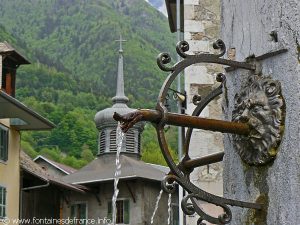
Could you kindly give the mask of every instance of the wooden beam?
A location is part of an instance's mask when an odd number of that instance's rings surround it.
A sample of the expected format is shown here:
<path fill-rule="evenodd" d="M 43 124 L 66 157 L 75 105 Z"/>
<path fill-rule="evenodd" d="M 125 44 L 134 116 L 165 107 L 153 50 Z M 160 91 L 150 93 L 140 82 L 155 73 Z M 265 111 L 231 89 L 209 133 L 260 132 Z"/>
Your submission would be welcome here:
<path fill-rule="evenodd" d="M 127 187 L 130 193 L 134 203 L 136 203 L 136 198 L 132 190 L 127 181 L 124 183 L 126 183 L 126 187 Z"/>
<path fill-rule="evenodd" d="M 100 197 L 98 196 L 99 192 L 99 191 L 95 192 L 92 192 L 95 197 L 97 201 L 99 206 L 103 205 L 102 204 Z"/>

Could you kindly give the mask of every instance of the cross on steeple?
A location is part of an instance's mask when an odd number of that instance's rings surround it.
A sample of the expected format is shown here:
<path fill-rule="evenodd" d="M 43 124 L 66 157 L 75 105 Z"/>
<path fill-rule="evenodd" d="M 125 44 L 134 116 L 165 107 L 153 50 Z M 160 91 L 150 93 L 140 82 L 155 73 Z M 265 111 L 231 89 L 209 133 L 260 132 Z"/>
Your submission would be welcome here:
<path fill-rule="evenodd" d="M 115 104 L 125 104 L 130 100 L 125 96 L 124 89 L 124 83 L 123 64 L 123 55 L 122 42 L 123 42 L 127 41 L 123 39 L 121 33 L 120 35 L 120 39 L 115 41 L 120 42 L 119 56 L 118 63 L 117 83 L 116 94 L 116 96 L 112 99 Z"/>
<path fill-rule="evenodd" d="M 122 46 L 122 42 L 126 42 L 127 40 L 122 39 L 122 35 L 120 33 L 120 39 L 119 40 L 115 40 L 115 41 L 120 43 L 120 47 L 119 52 L 123 52 Z"/>

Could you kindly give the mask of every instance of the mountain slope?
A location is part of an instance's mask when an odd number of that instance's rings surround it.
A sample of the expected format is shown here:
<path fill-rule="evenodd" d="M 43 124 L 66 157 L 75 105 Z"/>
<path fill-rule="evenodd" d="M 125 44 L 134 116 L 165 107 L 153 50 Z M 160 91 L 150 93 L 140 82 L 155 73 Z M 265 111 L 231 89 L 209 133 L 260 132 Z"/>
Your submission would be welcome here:
<path fill-rule="evenodd" d="M 64 0 L 41 1 L 35 0 L 2 0 L 0 4 L 0 41 L 7 40 L 32 62 L 32 65 L 23 66 L 18 69 L 17 88 L 17 97 L 26 104 L 54 122 L 58 126 L 51 132 L 27 132 L 22 135 L 22 147 L 33 156 L 39 152 L 53 159 L 75 167 L 80 167 L 90 159 L 90 153 L 97 154 L 97 131 L 93 122 L 93 118 L 96 112 L 111 105 L 111 99 L 115 94 L 116 77 L 117 71 L 118 45 L 115 41 L 121 32 L 127 41 L 124 45 L 124 57 L 125 91 L 131 102 L 131 107 L 141 107 L 154 108 L 159 89 L 166 75 L 158 69 L 155 58 L 159 52 L 173 50 L 175 45 L 175 37 L 169 33 L 167 19 L 147 3 L 139 0 L 124 0 L 108 1 L 102 0 L 92 1 L 76 0 L 72 1 Z M 158 149 L 153 129 L 148 130 L 144 151 Z M 68 157 L 61 157 L 66 153 Z M 75 157 L 81 160 L 76 161 Z"/>
<path fill-rule="evenodd" d="M 7 0 L 0 2 L 0 8 L 1 24 L 13 35 L 25 41 L 28 47 L 35 51 L 40 62 L 48 64 L 50 60 L 58 64 L 62 63 L 65 68 L 81 83 L 80 90 L 93 93 L 96 95 L 113 96 L 115 81 L 118 45 L 115 41 L 121 32 L 124 38 L 128 40 L 124 46 L 125 68 L 125 81 L 126 91 L 133 102 L 154 102 L 163 78 L 162 73 L 156 65 L 155 58 L 159 52 L 173 50 L 175 45 L 175 38 L 168 31 L 167 18 L 143 1 L 137 0 L 130 0 L 108 1 L 103 0 L 93 1 L 87 1 L 77 0 L 73 1 L 65 0 L 39 1 Z"/>

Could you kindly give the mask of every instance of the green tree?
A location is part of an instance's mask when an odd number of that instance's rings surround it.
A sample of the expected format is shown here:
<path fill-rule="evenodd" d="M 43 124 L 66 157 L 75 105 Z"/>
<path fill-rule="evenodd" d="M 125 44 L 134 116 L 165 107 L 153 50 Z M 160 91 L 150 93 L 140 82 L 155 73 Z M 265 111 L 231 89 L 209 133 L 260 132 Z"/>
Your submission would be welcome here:
<path fill-rule="evenodd" d="M 142 160 L 149 163 L 157 164 L 166 166 L 167 165 L 157 141 L 156 132 L 154 128 L 149 124 L 146 124 L 145 129 L 143 134 L 142 145 Z M 171 145 L 169 148 L 171 155 L 175 162 L 178 162 L 178 158 L 177 153 L 172 149 Z M 176 136 L 173 136 L 177 134 L 175 131 L 170 132 L 168 131 L 166 137 L 167 135 L 167 139 L 176 139 Z"/>
<path fill-rule="evenodd" d="M 90 162 L 94 159 L 94 156 L 91 150 L 90 150 L 88 145 L 85 144 L 82 146 L 81 159 L 85 161 Z"/>
<path fill-rule="evenodd" d="M 33 158 L 37 157 L 39 153 L 35 151 L 33 147 L 32 147 L 30 143 L 23 140 L 21 142 L 22 150 L 28 155 L 32 158 Z"/>

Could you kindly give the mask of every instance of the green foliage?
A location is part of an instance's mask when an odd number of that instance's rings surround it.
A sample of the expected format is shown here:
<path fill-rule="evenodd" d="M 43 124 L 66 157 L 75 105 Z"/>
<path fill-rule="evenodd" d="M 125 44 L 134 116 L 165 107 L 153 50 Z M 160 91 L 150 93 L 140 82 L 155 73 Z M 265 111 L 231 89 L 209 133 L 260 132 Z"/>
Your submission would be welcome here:
<path fill-rule="evenodd" d="M 91 162 L 94 158 L 92 151 L 90 150 L 88 145 L 84 144 L 82 147 L 81 158 L 86 161 L 89 162 Z"/>
<path fill-rule="evenodd" d="M 145 129 L 143 136 L 142 143 L 142 160 L 149 163 L 164 165 L 166 166 L 167 165 L 165 160 L 162 154 L 159 146 L 156 139 L 156 132 L 154 128 L 149 124 L 146 124 Z M 177 148 L 176 138 L 177 133 L 175 128 L 170 128 L 166 133 L 166 138 L 168 141 L 169 145 L 169 149 L 172 157 L 175 162 L 178 162 L 178 158 L 177 154 L 174 149 Z M 172 144 L 173 146 L 175 148 L 172 148 Z"/>
<path fill-rule="evenodd" d="M 93 122 L 94 115 L 98 111 L 111 106 L 111 98 L 115 93 L 118 52 L 118 45 L 115 41 L 121 32 L 127 41 L 124 45 L 124 59 L 125 91 L 131 102 L 131 107 L 138 108 L 153 108 L 161 85 L 165 77 L 157 67 L 155 57 L 161 52 L 171 52 L 174 56 L 175 36 L 169 32 L 167 19 L 160 13 L 143 1 L 139 0 L 122 0 L 108 1 L 104 0 L 88 1 L 76 0 L 72 1 L 64 0 L 41 1 L 35 0 L 5 0 L 0 2 L 0 41 L 7 40 L 23 55 L 29 58 L 33 63 L 19 68 L 17 74 L 17 98 L 36 111 L 56 124 L 58 126 L 50 132 L 22 132 L 22 147 L 32 158 L 38 154 L 43 154 L 53 160 L 78 168 L 90 161 L 97 151 L 97 137 L 98 133 Z M 144 142 L 143 146 L 145 155 L 143 159 L 148 160 L 146 156 L 150 150 L 156 152 L 151 154 L 159 154 L 157 142 L 153 130 L 148 132 L 147 128 L 143 136 Z M 176 150 L 176 140 L 171 139 L 171 148 Z M 176 130 L 169 133 L 176 138 Z"/>
<path fill-rule="evenodd" d="M 61 157 L 61 153 L 59 149 L 54 147 L 55 148 L 45 148 L 45 147 L 41 149 L 40 154 L 44 156 L 45 156 L 45 157 L 57 162 L 60 162 Z M 50 145 L 49 147 L 51 147 Z"/>
<path fill-rule="evenodd" d="M 61 163 L 65 164 L 74 168 L 78 169 L 86 165 L 88 162 L 84 160 L 75 158 L 74 156 L 66 156 L 66 157 L 62 159 Z"/>
<path fill-rule="evenodd" d="M 30 145 L 31 144 L 27 142 L 22 140 L 21 144 L 22 148 L 23 151 L 32 158 L 33 158 L 37 157 L 39 153 L 35 151 L 33 147 Z"/>
<path fill-rule="evenodd" d="M 30 46 L 31 60 L 53 67 L 62 72 L 69 73 L 76 82 L 77 91 L 92 93 L 97 96 L 112 97 L 115 93 L 115 77 L 117 73 L 117 56 L 118 45 L 115 41 L 121 33 L 128 41 L 124 44 L 125 76 L 126 93 L 132 96 L 133 107 L 140 107 L 146 103 L 153 107 L 160 87 L 164 77 L 156 64 L 156 56 L 161 52 L 174 52 L 175 42 L 175 35 L 170 33 L 167 20 L 164 16 L 144 1 L 138 0 L 121 0 L 109 1 L 105 0 L 89 1 L 75 0 L 71 2 L 67 0 L 37 1 L 5 0 L 0 2 L 1 24 L 14 36 L 25 41 L 25 46 Z M 40 75 L 36 81 L 45 84 L 49 83 Z M 56 86 L 52 88 L 61 88 Z"/>

